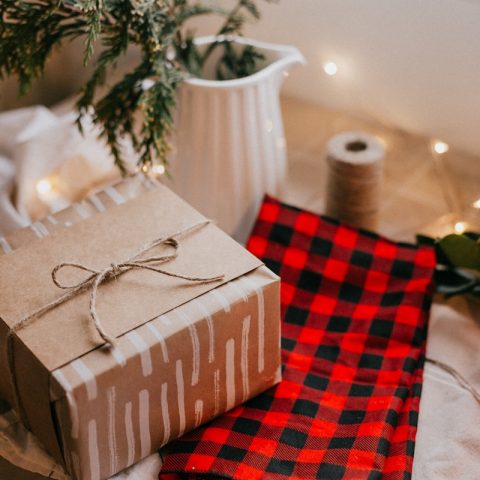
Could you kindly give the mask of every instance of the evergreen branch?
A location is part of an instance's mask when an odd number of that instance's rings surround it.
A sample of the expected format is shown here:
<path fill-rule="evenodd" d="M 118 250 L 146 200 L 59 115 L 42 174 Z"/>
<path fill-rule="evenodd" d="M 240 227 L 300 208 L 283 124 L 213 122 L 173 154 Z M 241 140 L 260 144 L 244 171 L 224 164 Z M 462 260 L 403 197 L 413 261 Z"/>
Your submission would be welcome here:
<path fill-rule="evenodd" d="M 156 157 L 160 159 L 162 163 L 166 164 L 166 160 L 170 147 L 168 140 L 172 131 L 173 125 L 173 119 L 172 112 L 176 102 L 175 92 L 179 83 L 183 80 L 183 74 L 173 69 L 165 69 L 158 73 L 160 74 L 151 88 L 147 89 L 143 94 L 140 100 L 140 106 L 143 113 L 143 119 L 142 132 L 143 140 L 140 146 L 140 163 L 144 165 L 151 165 Z"/>
<path fill-rule="evenodd" d="M 265 56 L 250 45 L 245 46 L 244 48 L 237 53 L 233 47 L 231 42 L 224 42 L 223 44 L 224 52 L 218 63 L 216 69 L 216 78 L 220 80 L 229 80 L 246 77 L 252 74 L 257 70 L 259 62 L 265 60 Z"/>
<path fill-rule="evenodd" d="M 244 10 L 255 19 L 259 19 L 261 14 L 252 0 L 238 0 L 238 2 L 228 14 L 224 23 L 217 33 L 219 37 L 231 35 L 240 34 L 247 19 L 247 17 L 243 14 Z M 224 42 L 220 41 L 211 43 L 207 48 L 201 60 L 201 65 L 203 66 L 216 48 Z M 221 57 L 225 59 L 225 56 Z M 265 0 L 270 1 L 274 0 Z"/>
<path fill-rule="evenodd" d="M 77 106 L 79 113 L 77 123 L 80 128 L 82 115 L 90 114 L 110 148 L 116 164 L 124 173 L 126 169 L 121 145 L 124 138 L 130 139 L 139 156 L 139 165 L 149 165 L 158 159 L 165 164 L 169 146 L 168 140 L 173 128 L 172 112 L 176 103 L 176 89 L 186 75 L 201 75 L 205 63 L 215 48 L 223 44 L 221 63 L 217 69 L 219 78 L 232 78 L 252 74 L 262 57 L 251 47 L 237 52 L 228 42 L 211 44 L 202 54 L 195 46 L 192 32 L 185 31 L 185 25 L 190 19 L 204 15 L 216 15 L 225 19 L 217 35 L 240 34 L 247 19 L 258 19 L 260 15 L 255 0 L 238 0 L 232 9 L 200 1 L 186 0 L 0 0 L 0 80 L 13 74 L 19 78 L 19 93 L 24 94 L 30 89 L 33 82 L 41 76 L 54 47 L 77 38 L 84 38 L 84 64 L 93 64 L 93 73 L 81 90 Z M 99 88 L 105 85 L 110 72 L 132 45 L 139 48 L 142 55 L 142 62 L 98 99 Z M 145 78 L 153 80 L 153 85 L 148 89 L 143 88 Z M 94 56 L 96 47 L 100 47 L 100 55 Z"/>

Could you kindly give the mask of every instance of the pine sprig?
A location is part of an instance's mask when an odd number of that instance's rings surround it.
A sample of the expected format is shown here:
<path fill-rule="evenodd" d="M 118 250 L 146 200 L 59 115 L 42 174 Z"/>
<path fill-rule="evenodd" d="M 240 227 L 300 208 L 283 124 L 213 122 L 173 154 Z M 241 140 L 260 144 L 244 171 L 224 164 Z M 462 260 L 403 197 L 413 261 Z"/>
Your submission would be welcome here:
<path fill-rule="evenodd" d="M 219 45 L 223 45 L 223 54 L 218 63 L 216 69 L 216 78 L 220 80 L 230 80 L 245 77 L 255 72 L 258 67 L 259 62 L 265 60 L 265 56 L 250 45 L 245 46 L 240 52 L 237 52 L 231 42 L 224 42 Z"/>
<path fill-rule="evenodd" d="M 84 38 L 84 64 L 93 64 L 92 75 L 82 88 L 77 104 L 79 114 L 78 125 L 81 129 L 81 118 L 88 113 L 100 128 L 100 134 L 109 145 L 117 166 L 125 173 L 127 168 L 123 158 L 122 146 L 124 139 L 130 139 L 139 156 L 139 165 L 150 165 L 158 160 L 165 164 L 169 148 L 168 141 L 173 128 L 173 113 L 176 103 L 176 88 L 187 75 L 200 75 L 207 59 L 216 48 L 224 48 L 221 58 L 222 65 L 217 68 L 220 78 L 230 78 L 252 74 L 262 57 L 250 47 L 241 52 L 235 51 L 228 42 L 213 43 L 202 54 L 195 46 L 191 32 L 186 31 L 185 24 L 193 18 L 205 15 L 217 15 L 225 19 L 217 35 L 227 36 L 241 33 L 246 21 L 261 17 L 254 0 L 240 0 L 229 10 L 209 2 L 185 0 L 0 0 L 0 79 L 13 75 L 18 76 L 20 93 L 25 94 L 43 73 L 47 61 L 55 47 L 76 38 Z M 132 46 L 141 49 L 140 64 L 101 94 L 111 71 Z M 145 80 L 149 80 L 152 85 L 145 89 Z"/>

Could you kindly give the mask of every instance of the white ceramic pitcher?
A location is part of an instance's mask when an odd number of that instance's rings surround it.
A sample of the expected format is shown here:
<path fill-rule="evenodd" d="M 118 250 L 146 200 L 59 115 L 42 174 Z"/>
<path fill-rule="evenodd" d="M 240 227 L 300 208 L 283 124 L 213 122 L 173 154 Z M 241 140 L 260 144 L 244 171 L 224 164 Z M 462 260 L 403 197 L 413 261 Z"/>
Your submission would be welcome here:
<path fill-rule="evenodd" d="M 221 228 L 240 242 L 245 242 L 251 230 L 264 194 L 280 195 L 287 174 L 285 138 L 279 100 L 280 86 L 292 65 L 304 63 L 304 58 L 296 48 L 253 41 L 242 37 L 235 37 L 234 42 L 243 45 L 252 45 L 266 56 L 264 64 L 256 73 L 244 78 L 222 81 L 201 78 L 192 78 L 185 81 L 179 89 L 178 110 L 174 148 L 170 160 L 172 177 L 170 185 L 178 194 L 209 218 L 216 220 Z M 195 42 L 200 46 L 210 44 L 215 37 L 200 37 Z"/>

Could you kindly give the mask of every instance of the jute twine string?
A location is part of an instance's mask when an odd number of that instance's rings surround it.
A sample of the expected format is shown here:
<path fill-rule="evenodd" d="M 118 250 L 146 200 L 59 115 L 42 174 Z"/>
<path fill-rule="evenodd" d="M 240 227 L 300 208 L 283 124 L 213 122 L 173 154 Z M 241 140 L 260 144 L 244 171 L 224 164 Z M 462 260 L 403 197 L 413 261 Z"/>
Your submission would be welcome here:
<path fill-rule="evenodd" d="M 381 191 L 381 184 L 383 173 L 383 148 L 373 139 L 366 134 L 341 134 L 331 140 L 328 147 L 327 160 L 326 209 L 326 214 L 357 227 L 369 229 L 375 229 L 377 225 Z"/>
<path fill-rule="evenodd" d="M 480 403 L 480 392 L 477 391 L 472 384 L 465 379 L 457 370 L 445 363 L 438 360 L 426 357 L 426 362 L 436 366 L 451 375 L 461 387 L 470 392 L 479 405 Z"/>
<path fill-rule="evenodd" d="M 112 263 L 106 268 L 102 270 L 96 270 L 78 263 L 64 262 L 54 267 L 51 273 L 52 280 L 56 286 L 67 291 L 64 295 L 29 314 L 14 324 L 10 329 L 7 335 L 7 348 L 10 378 L 16 403 L 20 414 L 26 422 L 25 413 L 20 401 L 17 378 L 15 372 L 13 345 L 13 338 L 14 334 L 35 322 L 39 317 L 83 292 L 91 289 L 89 313 L 96 330 L 109 347 L 114 347 L 115 339 L 106 332 L 98 315 L 96 306 L 98 289 L 100 285 L 131 270 L 138 269 L 148 270 L 164 275 L 198 283 L 210 283 L 224 279 L 224 274 L 208 277 L 200 277 L 177 274 L 163 269 L 156 266 L 173 260 L 178 257 L 180 250 L 179 239 L 209 224 L 211 220 L 205 220 L 192 225 L 167 237 L 155 239 L 141 247 L 134 255 L 119 263 Z M 71 285 L 62 284 L 57 277 L 59 271 L 66 268 L 72 268 L 90 273 L 88 277 L 78 283 Z M 158 255 L 142 258 L 143 254 L 159 246 L 173 247 L 173 253 L 164 255 Z"/>

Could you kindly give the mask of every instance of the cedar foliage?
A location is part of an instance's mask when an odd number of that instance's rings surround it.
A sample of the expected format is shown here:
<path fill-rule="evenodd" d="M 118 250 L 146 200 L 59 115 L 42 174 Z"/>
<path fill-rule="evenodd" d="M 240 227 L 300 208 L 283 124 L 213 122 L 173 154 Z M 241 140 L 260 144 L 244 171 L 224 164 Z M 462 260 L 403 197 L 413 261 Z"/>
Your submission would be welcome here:
<path fill-rule="evenodd" d="M 176 89 L 187 75 L 201 76 L 202 67 L 216 48 L 224 48 L 216 69 L 219 79 L 239 78 L 253 73 L 262 55 L 250 47 L 240 51 L 232 49 L 227 35 L 241 35 L 246 20 L 261 18 L 255 0 L 237 0 L 232 9 L 227 9 L 210 1 L 172 0 L 0 0 L 0 79 L 13 75 L 18 77 L 20 95 L 28 92 L 34 81 L 42 75 L 47 61 L 55 47 L 77 38 L 84 38 L 84 64 L 93 63 L 93 73 L 81 90 L 77 105 L 79 114 L 77 124 L 81 130 L 81 118 L 87 113 L 91 114 L 94 122 L 100 127 L 101 136 L 109 145 L 117 166 L 126 174 L 126 166 L 122 154 L 121 139 L 129 138 L 138 154 L 140 166 L 149 166 L 156 161 L 166 164 L 173 121 L 172 113 L 176 102 Z M 218 35 L 227 36 L 225 41 L 212 44 L 203 52 L 199 52 L 194 45 L 192 32 L 187 29 L 186 22 L 203 15 L 216 15 L 224 18 Z M 140 62 L 116 83 L 107 87 L 106 93 L 99 94 L 99 90 L 106 85 L 110 73 L 131 47 L 137 47 L 141 53 Z M 149 89 L 145 87 L 146 80 L 150 81 Z"/>

